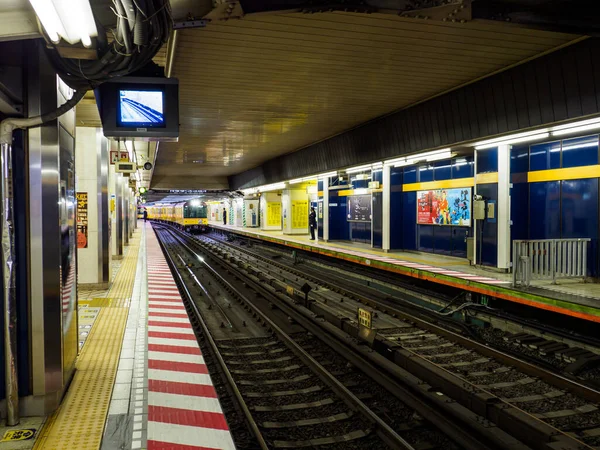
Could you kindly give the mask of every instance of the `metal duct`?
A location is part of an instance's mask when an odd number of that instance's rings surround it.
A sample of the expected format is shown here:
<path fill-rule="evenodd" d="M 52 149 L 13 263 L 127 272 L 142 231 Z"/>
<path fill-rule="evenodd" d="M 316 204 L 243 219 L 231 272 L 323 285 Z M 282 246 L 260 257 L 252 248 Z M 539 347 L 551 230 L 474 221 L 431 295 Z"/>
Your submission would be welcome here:
<path fill-rule="evenodd" d="M 19 424 L 19 406 L 16 351 L 17 329 L 15 267 L 16 259 L 14 241 L 13 216 L 13 189 L 12 166 L 12 146 L 4 142 L 1 146 L 1 164 L 2 182 L 0 187 L 2 200 L 2 268 L 4 295 L 4 328 L 5 378 L 7 413 L 7 426 L 13 426 Z"/>

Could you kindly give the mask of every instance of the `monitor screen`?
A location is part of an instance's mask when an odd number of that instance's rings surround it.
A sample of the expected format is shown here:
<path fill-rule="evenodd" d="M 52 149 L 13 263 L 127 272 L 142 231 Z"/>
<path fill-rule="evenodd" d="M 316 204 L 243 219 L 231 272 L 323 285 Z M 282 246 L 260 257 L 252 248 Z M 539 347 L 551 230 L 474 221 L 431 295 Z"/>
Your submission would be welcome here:
<path fill-rule="evenodd" d="M 164 112 L 163 91 L 157 90 L 119 90 L 119 125 L 123 127 L 164 127 L 165 123 Z"/>

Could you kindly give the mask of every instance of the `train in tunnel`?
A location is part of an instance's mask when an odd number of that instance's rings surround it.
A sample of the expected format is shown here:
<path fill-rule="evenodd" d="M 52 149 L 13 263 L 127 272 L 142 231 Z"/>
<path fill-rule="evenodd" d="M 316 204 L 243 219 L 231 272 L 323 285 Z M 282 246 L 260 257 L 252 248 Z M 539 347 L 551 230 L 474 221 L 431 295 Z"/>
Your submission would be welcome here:
<path fill-rule="evenodd" d="M 208 230 L 207 205 L 196 198 L 185 202 L 158 204 L 146 206 L 147 214 L 148 219 L 173 225 L 186 231 L 195 232 L 204 232 Z"/>

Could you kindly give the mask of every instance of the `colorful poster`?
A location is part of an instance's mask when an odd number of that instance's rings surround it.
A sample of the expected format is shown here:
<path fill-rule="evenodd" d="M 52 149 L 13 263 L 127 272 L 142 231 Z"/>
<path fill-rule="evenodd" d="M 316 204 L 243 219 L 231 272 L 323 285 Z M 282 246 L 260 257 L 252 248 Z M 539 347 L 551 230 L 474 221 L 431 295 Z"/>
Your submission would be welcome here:
<path fill-rule="evenodd" d="M 267 205 L 267 226 L 272 227 L 277 227 L 281 226 L 281 202 L 267 202 L 266 207 Z"/>
<path fill-rule="evenodd" d="M 292 203 L 292 228 L 295 229 L 308 228 L 308 200 L 293 200 Z"/>
<path fill-rule="evenodd" d="M 77 198 L 77 248 L 88 248 L 88 192 L 77 192 L 76 196 Z"/>
<path fill-rule="evenodd" d="M 471 188 L 459 188 L 457 189 L 446 189 L 417 192 L 417 224 L 423 224 L 449 225 L 458 226 L 471 226 Z"/>

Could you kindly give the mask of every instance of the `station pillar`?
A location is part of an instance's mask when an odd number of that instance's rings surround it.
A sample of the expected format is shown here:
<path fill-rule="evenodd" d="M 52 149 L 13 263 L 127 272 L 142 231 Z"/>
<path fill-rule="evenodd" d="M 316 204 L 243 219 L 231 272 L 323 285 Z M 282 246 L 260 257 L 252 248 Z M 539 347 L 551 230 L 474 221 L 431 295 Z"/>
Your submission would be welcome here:
<path fill-rule="evenodd" d="M 76 184 L 78 207 L 77 217 L 78 285 L 86 285 L 91 288 L 104 289 L 108 287 L 111 279 L 109 228 L 108 169 L 108 140 L 104 137 L 100 128 L 78 127 L 76 135 L 76 169 L 77 179 Z"/>
<path fill-rule="evenodd" d="M 75 111 L 71 110 L 59 118 L 27 131 L 28 181 L 28 238 L 27 247 L 28 257 L 20 259 L 27 264 L 29 299 L 28 311 L 29 321 L 29 338 L 26 346 L 28 363 L 28 386 L 20 386 L 30 393 L 19 401 L 21 416 L 47 415 L 57 408 L 74 372 L 78 346 L 76 266 L 77 262 L 75 217 L 76 211 L 75 168 Z M 31 42 L 27 57 L 27 116 L 31 117 L 52 111 L 67 101 L 70 91 L 59 79 L 46 57 L 42 42 Z"/>
<path fill-rule="evenodd" d="M 111 234 L 112 259 L 121 259 L 123 256 L 123 243 L 122 202 L 122 174 L 116 173 L 114 165 L 111 165 L 109 169 L 109 186 L 110 200 Z"/>
<path fill-rule="evenodd" d="M 330 178 L 328 177 L 322 179 L 323 204 L 323 213 L 322 211 L 323 216 L 322 220 L 323 226 L 322 234 L 324 242 L 328 242 L 329 238 L 329 192 Z"/>
<path fill-rule="evenodd" d="M 382 200 L 382 213 L 383 217 L 382 224 L 382 250 L 385 252 L 389 252 L 390 248 L 390 238 L 391 220 L 390 222 L 391 212 L 390 208 L 391 202 L 391 166 L 383 165 L 382 182 L 383 187 Z"/>
<path fill-rule="evenodd" d="M 510 206 L 510 189 L 511 185 L 510 172 L 510 146 L 505 144 L 498 147 L 498 202 L 497 221 L 498 227 L 497 264 L 498 268 L 507 269 L 511 267 L 511 229 Z"/>

